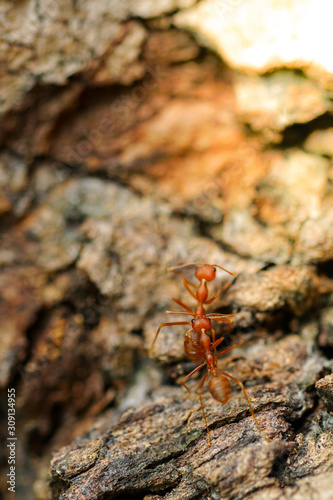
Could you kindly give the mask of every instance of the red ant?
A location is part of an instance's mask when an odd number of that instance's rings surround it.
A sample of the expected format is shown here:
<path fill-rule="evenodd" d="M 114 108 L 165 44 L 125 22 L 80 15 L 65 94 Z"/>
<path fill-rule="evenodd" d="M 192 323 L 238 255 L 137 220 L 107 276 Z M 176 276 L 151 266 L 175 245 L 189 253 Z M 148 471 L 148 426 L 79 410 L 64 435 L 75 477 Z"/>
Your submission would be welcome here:
<path fill-rule="evenodd" d="M 234 321 L 233 319 L 234 315 L 230 314 L 226 314 L 214 313 L 206 314 L 203 305 L 212 303 L 217 298 L 220 293 L 230 286 L 231 282 L 221 289 L 212 297 L 208 300 L 208 290 L 206 282 L 213 281 L 216 275 L 216 266 L 235 277 L 238 275 L 230 272 L 218 265 L 200 264 L 195 264 L 191 263 L 185 265 L 169 268 L 169 271 L 182 275 L 177 270 L 192 266 L 197 266 L 195 274 L 200 283 L 197 287 L 192 283 L 183 278 L 182 282 L 190 294 L 199 302 L 194 311 L 188 306 L 179 300 L 174 298 L 172 300 L 187 311 L 167 311 L 167 314 L 188 315 L 193 316 L 191 322 L 172 322 L 162 323 L 159 327 L 149 351 L 151 353 L 154 345 L 161 329 L 166 326 L 183 325 L 188 325 L 192 324 L 193 331 L 200 333 L 202 329 L 212 332 L 213 340 L 215 342 L 215 331 L 211 326 L 211 320 L 229 323 L 230 329 Z M 190 286 L 197 288 L 195 293 L 191 290 Z"/>
<path fill-rule="evenodd" d="M 182 380 L 182 384 L 190 394 L 189 388 L 184 384 L 189 378 L 206 365 L 207 367 L 207 372 L 202 379 L 198 389 L 202 412 L 207 431 L 208 441 L 208 446 L 211 446 L 211 437 L 205 413 L 202 397 L 202 390 L 207 377 L 211 374 L 212 376 L 208 383 L 210 392 L 214 399 L 224 404 L 228 403 L 231 393 L 231 387 L 228 378 L 235 382 L 240 386 L 249 407 L 259 433 L 265 441 L 270 441 L 263 435 L 258 423 L 249 399 L 242 382 L 236 378 L 221 370 L 217 369 L 217 358 L 234 348 L 238 344 L 234 344 L 216 355 L 216 347 L 224 340 L 223 337 L 213 342 L 205 330 L 203 328 L 200 333 L 192 329 L 185 333 L 184 347 L 187 357 L 194 362 L 198 362 L 204 359 L 204 361 Z M 215 350 L 215 355 L 212 354 L 211 350 Z"/>
<path fill-rule="evenodd" d="M 200 264 L 196 264 L 192 263 L 179 266 L 169 268 L 168 271 L 184 276 L 182 273 L 178 272 L 179 269 L 183 269 L 189 267 L 196 266 L 195 276 L 200 282 L 198 287 L 194 284 L 189 281 L 184 277 L 182 281 L 187 291 L 191 294 L 193 298 L 197 300 L 199 304 L 211 304 L 218 296 L 221 292 L 226 290 L 230 286 L 232 282 L 227 283 L 227 285 L 221 289 L 212 297 L 208 300 L 208 291 L 206 282 L 209 282 L 214 280 L 216 276 L 216 266 L 234 277 L 239 276 L 235 273 L 232 273 L 218 265 Z M 196 288 L 196 295 L 190 288 L 190 286 Z M 177 303 L 183 307 L 184 307 L 184 304 L 180 304 L 176 299 L 172 299 Z"/>
<path fill-rule="evenodd" d="M 207 431 L 208 441 L 209 446 L 211 446 L 211 438 L 205 413 L 202 397 L 202 390 L 205 382 L 209 375 L 212 375 L 209 381 L 209 389 L 214 399 L 224 404 L 228 402 L 231 394 L 231 388 L 229 380 L 232 380 L 240 386 L 251 412 L 258 430 L 263 439 L 268 440 L 262 433 L 256 418 L 252 407 L 242 382 L 223 371 L 217 369 L 217 359 L 222 355 L 234 348 L 237 344 L 232 345 L 221 352 L 217 355 L 216 348 L 224 339 L 223 337 L 215 341 L 215 331 L 211 326 L 211 320 L 225 322 L 229 323 L 230 328 L 234 322 L 232 314 L 205 313 L 204 304 L 210 304 L 217 298 L 220 293 L 228 287 L 230 283 L 218 291 L 215 295 L 208 299 L 208 289 L 206 283 L 214 280 L 216 275 L 216 266 L 233 276 L 237 278 L 237 274 L 230 272 L 218 265 L 200 264 L 187 264 L 171 268 L 168 270 L 182 276 L 182 274 L 177 270 L 192 266 L 197 266 L 195 276 L 201 283 L 197 286 L 190 282 L 184 277 L 183 284 L 192 297 L 199 302 L 194 311 L 188 306 L 174 297 L 173 300 L 186 311 L 167 311 L 168 314 L 176 314 L 193 316 L 192 322 L 174 322 L 164 323 L 159 326 L 149 352 L 151 352 L 160 331 L 164 326 L 183 325 L 188 325 L 192 324 L 192 328 L 186 332 L 184 341 L 185 353 L 190 360 L 195 362 L 204 361 L 182 380 L 183 386 L 190 392 L 185 383 L 189 378 L 206 365 L 207 371 L 202 380 L 198 389 L 202 412 Z M 190 287 L 194 287 L 196 291 L 195 294 Z M 207 332 L 211 332 L 212 340 L 211 339 Z"/>

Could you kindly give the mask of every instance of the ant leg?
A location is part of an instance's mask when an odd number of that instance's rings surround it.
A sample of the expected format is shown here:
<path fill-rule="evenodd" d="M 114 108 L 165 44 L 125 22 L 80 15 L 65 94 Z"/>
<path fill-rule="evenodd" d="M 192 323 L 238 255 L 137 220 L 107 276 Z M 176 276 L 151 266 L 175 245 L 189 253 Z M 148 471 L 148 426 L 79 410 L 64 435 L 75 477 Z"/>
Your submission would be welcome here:
<path fill-rule="evenodd" d="M 211 349 L 215 349 L 214 350 L 215 357 L 217 355 L 216 348 L 216 340 L 215 342 L 216 337 L 216 333 L 215 329 L 211 328 L 212 336 L 212 344 Z M 219 341 L 217 345 L 224 339 L 222 338 L 223 339 Z"/>
<path fill-rule="evenodd" d="M 215 357 L 217 357 L 217 354 L 216 349 L 220 343 L 222 343 L 224 339 L 224 337 L 221 337 L 221 338 L 212 343 L 211 348 L 212 349 L 214 349 Z"/>
<path fill-rule="evenodd" d="M 182 382 L 181 382 L 184 387 L 188 392 L 190 395 L 190 389 L 186 386 L 185 382 L 198 371 L 206 364 L 205 362 L 201 364 L 193 370 L 183 379 L 182 378 Z M 186 334 L 190 332 L 192 330 L 189 330 Z"/>
<path fill-rule="evenodd" d="M 192 327 L 191 330 L 190 328 L 187 332 L 186 330 L 184 337 L 186 337 L 190 334 L 189 333 L 193 331 Z"/>
<path fill-rule="evenodd" d="M 157 338 L 160 332 L 161 328 L 166 327 L 164 326 L 182 325 L 189 325 L 192 323 L 188 322 L 167 322 L 169 323 L 164 323 L 160 325 L 156 333 L 155 337 L 151 346 L 149 350 L 148 349 L 148 354 L 151 354 L 152 351 Z"/>
<path fill-rule="evenodd" d="M 195 287 L 196 288 L 194 284 L 184 279 L 183 278 L 182 282 L 185 287 L 192 297 L 196 300 L 197 300 L 197 298 L 193 291 L 190 289 L 190 285 Z"/>
<path fill-rule="evenodd" d="M 208 305 L 210 304 L 220 295 L 223 290 L 224 289 L 220 289 L 216 294 L 209 299 L 204 302 L 204 304 Z"/>
<path fill-rule="evenodd" d="M 216 357 L 218 358 L 222 355 L 229 351 L 238 345 L 237 343 L 235 344 L 234 344 L 231 346 L 230 346 L 219 353 Z"/>
<path fill-rule="evenodd" d="M 205 301 L 205 304 L 210 304 L 223 292 L 228 288 L 230 287 L 233 282 L 229 282 L 217 292 L 214 296 L 209 299 Z"/>
<path fill-rule="evenodd" d="M 268 442 L 269 442 L 269 439 L 264 436 L 261 430 L 253 409 L 249 399 L 246 392 L 245 388 L 242 382 L 236 378 L 220 370 L 216 370 L 219 371 L 217 372 L 229 378 L 232 380 L 240 386 L 244 396 L 246 400 L 257 428 L 259 433 L 264 440 Z"/>
<path fill-rule="evenodd" d="M 229 334 L 231 330 L 234 323 L 234 320 L 225 316 L 227 316 L 229 315 L 220 315 L 222 316 L 214 317 L 209 316 L 209 319 L 213 321 L 221 322 L 225 323 L 229 323 L 228 326 L 228 332 Z M 229 316 L 233 316 L 235 315 L 231 315 Z"/>
<path fill-rule="evenodd" d="M 225 323 L 229 323 L 228 333 L 232 327 L 233 323 L 234 323 L 234 319 L 233 319 L 228 316 L 235 316 L 233 315 L 229 315 L 213 316 L 207 315 L 208 318 L 212 321 L 222 322 Z"/>
<path fill-rule="evenodd" d="M 193 313 L 193 310 L 188 306 L 179 300 L 175 298 L 171 299 L 180 306 L 186 310 L 192 313 Z"/>
<path fill-rule="evenodd" d="M 209 374 L 209 372 L 207 372 L 203 378 L 198 389 L 198 393 L 199 395 L 202 412 L 206 427 L 207 431 L 208 443 L 209 448 L 211 445 L 211 438 L 205 413 L 204 406 L 202 398 L 202 392 L 203 386 Z"/>
<path fill-rule="evenodd" d="M 178 271 L 178 269 L 183 269 L 188 267 L 197 266 L 201 264 L 197 264 L 191 263 L 192 264 L 188 264 L 174 267 L 168 268 L 168 271 L 178 275 L 182 277 L 183 279 L 183 281 L 185 281 L 195 287 L 196 287 L 196 285 L 188 281 L 186 275 L 181 272 Z"/>
<path fill-rule="evenodd" d="M 228 332 L 229 335 L 230 333 L 230 332 L 233 326 L 234 322 L 234 320 L 231 320 L 228 326 L 227 332 Z"/>
<path fill-rule="evenodd" d="M 171 314 L 186 315 L 194 316 L 194 313 L 187 312 L 183 311 L 168 311 L 170 310 L 166 311 L 167 314 Z"/>
<path fill-rule="evenodd" d="M 179 266 L 176 266 L 168 268 L 168 271 L 171 272 L 177 273 L 178 269 L 183 269 L 188 267 L 199 266 L 203 264 L 201 263 L 192 263 L 188 264 L 184 264 Z"/>
<path fill-rule="evenodd" d="M 230 314 L 214 313 L 210 313 L 206 315 L 206 316 L 211 319 L 216 317 L 217 318 L 234 318 L 235 316 L 234 314 Z M 233 322 L 235 320 L 231 320 L 231 319 L 229 320 Z"/>
<path fill-rule="evenodd" d="M 217 267 L 221 269 L 227 273 L 235 277 L 239 276 L 237 275 L 239 274 L 233 273 L 218 265 L 214 264 L 211 266 L 216 267 Z"/>

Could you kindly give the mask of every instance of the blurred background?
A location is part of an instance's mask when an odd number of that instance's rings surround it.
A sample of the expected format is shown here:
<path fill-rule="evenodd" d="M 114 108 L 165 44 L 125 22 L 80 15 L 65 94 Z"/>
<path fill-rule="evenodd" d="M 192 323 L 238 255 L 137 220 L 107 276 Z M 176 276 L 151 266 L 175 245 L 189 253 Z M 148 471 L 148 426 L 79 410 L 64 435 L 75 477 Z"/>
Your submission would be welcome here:
<path fill-rule="evenodd" d="M 167 274 L 167 267 L 190 262 L 214 262 L 241 276 L 212 309 L 236 314 L 234 334 L 246 335 L 251 344 L 273 332 L 305 334 L 308 352 L 319 352 L 327 371 L 316 370 L 313 381 L 331 373 L 333 348 L 333 227 L 332 4 L 323 0 L 260 1 L 256 0 L 110 0 L 21 0 L 17 2 L 0 0 L 1 15 L 0 146 L 0 316 L 0 377 L 3 444 L 7 434 L 7 387 L 16 389 L 16 498 L 27 500 L 51 498 L 48 471 L 52 453 L 92 428 L 116 425 L 123 411 L 147 403 L 161 385 L 178 385 L 181 375 L 191 370 L 183 351 L 183 327 L 163 330 L 150 361 L 146 353 L 158 325 L 167 319 L 165 312 L 174 296 L 193 305 L 178 279 Z M 13 498 L 6 485 L 8 451 L 3 446 L 1 484 L 4 499 Z M 219 272 L 215 290 L 229 278 Z M 315 407 L 316 394 L 303 412 Z"/>

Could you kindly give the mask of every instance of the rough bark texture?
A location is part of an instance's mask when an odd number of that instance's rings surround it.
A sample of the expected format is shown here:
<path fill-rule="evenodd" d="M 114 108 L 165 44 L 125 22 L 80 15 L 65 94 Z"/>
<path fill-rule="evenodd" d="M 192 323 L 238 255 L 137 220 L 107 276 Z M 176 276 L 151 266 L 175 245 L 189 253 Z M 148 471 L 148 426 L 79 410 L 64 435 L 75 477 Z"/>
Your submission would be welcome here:
<path fill-rule="evenodd" d="M 290 6 L 267 1 L 266 10 L 256 0 L 216 2 L 191 0 L 88 2 L 0 1 L 3 16 L 0 150 L 0 307 L 1 321 L 0 378 L 2 404 L 5 412 L 8 386 L 16 389 L 17 444 L 16 497 L 23 500 L 192 499 L 333 499 L 333 375 L 333 203 L 331 68 L 324 54 L 309 54 L 303 46 L 306 22 L 312 19 L 313 2 L 296 0 Z M 184 325 L 162 329 L 150 360 L 147 353 L 159 324 L 170 319 L 164 312 L 171 307 L 173 297 L 194 304 L 178 278 L 165 272 L 170 265 L 202 261 L 219 264 L 240 276 L 210 307 L 210 311 L 235 313 L 235 324 L 231 333 L 217 325 L 217 334 L 226 336 L 220 349 L 239 341 L 238 346 L 219 359 L 219 367 L 244 383 L 268 444 L 259 435 L 239 386 L 233 384 L 230 401 L 222 406 L 205 389 L 203 396 L 213 444 L 209 448 L 197 390 L 204 369 L 189 381 L 191 396 L 187 398 L 180 380 L 195 367 L 184 355 Z M 283 39 L 264 19 L 290 19 L 285 34 L 291 46 L 297 40 L 297 52 L 279 46 Z M 332 47 L 320 20 L 331 18 L 317 6 L 321 18 L 313 18 L 313 29 L 322 26 L 319 47 Z M 6 487 L 7 450 L 2 446 L 1 486 L 6 500 L 13 497 Z M 230 279 L 220 271 L 210 286 L 211 294 Z M 261 45 L 266 52 L 255 62 L 253 56 Z M 221 20 L 220 31 L 215 32 L 210 20 Z M 253 51 L 246 54 L 243 36 Z M 6 436 L 6 417 L 0 427 Z"/>

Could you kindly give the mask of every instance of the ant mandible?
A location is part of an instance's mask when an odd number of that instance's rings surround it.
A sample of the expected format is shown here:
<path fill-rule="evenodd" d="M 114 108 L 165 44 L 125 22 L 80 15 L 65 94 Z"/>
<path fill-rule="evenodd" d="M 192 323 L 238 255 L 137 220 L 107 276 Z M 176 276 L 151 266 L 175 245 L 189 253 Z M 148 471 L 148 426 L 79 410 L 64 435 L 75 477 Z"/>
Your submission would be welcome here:
<path fill-rule="evenodd" d="M 224 339 L 223 337 L 213 342 L 210 337 L 203 328 L 200 333 L 190 329 L 185 335 L 184 345 L 186 354 L 189 359 L 195 362 L 204 361 L 182 380 L 182 384 L 190 394 L 190 391 L 185 382 L 198 371 L 205 366 L 207 366 L 207 372 L 203 377 L 199 386 L 198 391 L 202 412 L 207 431 L 208 442 L 208 446 L 211 446 L 211 437 L 205 412 L 202 396 L 203 387 L 209 375 L 212 375 L 208 383 L 210 392 L 214 399 L 224 404 L 228 403 L 231 393 L 231 388 L 229 378 L 240 386 L 246 400 L 259 433 L 265 441 L 269 441 L 263 434 L 261 430 L 243 384 L 240 380 L 217 368 L 217 359 L 224 354 L 238 345 L 234 344 L 216 355 L 216 348 Z M 214 350 L 215 355 L 210 351 Z"/>

